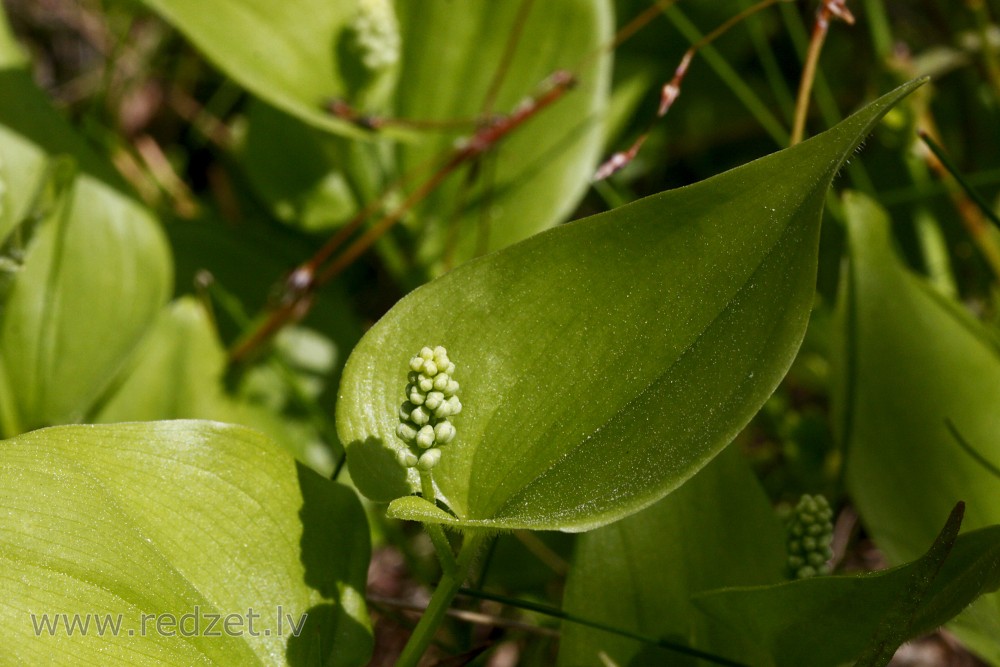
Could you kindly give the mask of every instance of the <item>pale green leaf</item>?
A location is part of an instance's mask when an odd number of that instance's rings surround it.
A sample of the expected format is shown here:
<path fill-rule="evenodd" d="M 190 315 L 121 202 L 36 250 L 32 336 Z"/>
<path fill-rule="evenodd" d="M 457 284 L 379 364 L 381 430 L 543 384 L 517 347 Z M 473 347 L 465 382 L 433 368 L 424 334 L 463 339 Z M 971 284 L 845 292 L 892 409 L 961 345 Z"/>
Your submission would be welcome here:
<path fill-rule="evenodd" d="M 160 228 L 148 211 L 130 196 L 112 170 L 84 145 L 32 84 L 27 70 L 0 69 L 0 161 L 6 165 L 8 196 L 0 226 L 18 227 L 19 239 L 9 241 L 19 263 L 0 307 L 0 363 L 12 392 L 9 421 L 3 425 L 8 434 L 52 424 L 82 420 L 119 371 L 168 296 L 172 284 L 170 254 Z"/>
<path fill-rule="evenodd" d="M 227 362 L 226 352 L 204 307 L 191 296 L 179 300 L 164 309 L 135 354 L 133 362 L 110 392 L 110 396 L 92 420 L 99 423 L 175 419 L 207 419 L 248 426 L 267 434 L 303 462 L 320 472 L 329 474 L 334 466 L 329 446 L 321 443 L 315 429 L 301 419 L 282 414 L 282 407 L 228 394 L 222 384 Z M 255 369 L 262 373 L 271 366 Z M 287 336 L 295 330 L 286 330 L 283 335 Z"/>
<path fill-rule="evenodd" d="M 361 665 L 368 659 L 372 642 L 363 596 L 369 554 L 368 529 L 355 493 L 302 467 L 274 443 L 248 429 L 207 422 L 158 422 L 138 424 L 57 427 L 28 433 L 0 444 L 0 620 L 7 633 L 5 658 L 19 664 L 186 665 L 306 665 L 314 657 L 333 665 Z M 36 636 L 34 628 L 43 614 L 122 615 L 119 634 L 99 636 L 95 629 L 69 637 L 63 628 Z M 241 625 L 231 624 L 232 633 L 207 634 L 208 614 L 242 615 Z M 149 620 L 142 634 L 142 615 L 172 614 L 175 621 L 192 614 L 182 627 L 161 619 L 165 632 L 156 632 L 156 619 Z M 307 614 L 299 636 L 292 637 L 287 619 L 297 623 Z M 254 636 L 247 625 L 248 610 L 256 614 Z M 276 619 L 279 608 L 284 622 L 280 635 Z M 201 617 L 200 631 L 194 632 L 195 617 Z"/>
<path fill-rule="evenodd" d="M 216 0 L 208 5 L 198 0 L 141 0 L 184 34 L 208 59 L 248 90 L 275 106 L 317 127 L 356 137 L 362 136 L 362 132 L 345 121 L 333 117 L 322 108 L 330 98 L 346 96 L 348 90 L 341 53 L 353 58 L 351 21 L 358 13 L 358 0 L 290 0 L 277 4 L 269 0 Z"/>

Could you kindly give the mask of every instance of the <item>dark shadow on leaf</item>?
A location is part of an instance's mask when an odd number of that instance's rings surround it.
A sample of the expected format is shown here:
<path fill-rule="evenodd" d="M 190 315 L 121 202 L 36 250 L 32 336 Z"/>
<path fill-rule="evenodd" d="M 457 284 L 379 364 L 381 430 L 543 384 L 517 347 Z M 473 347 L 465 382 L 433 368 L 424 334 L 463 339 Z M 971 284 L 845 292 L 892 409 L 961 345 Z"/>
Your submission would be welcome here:
<path fill-rule="evenodd" d="M 340 75 L 347 87 L 345 98 L 348 103 L 352 103 L 362 91 L 368 82 L 371 75 L 362 62 L 361 57 L 361 52 L 356 31 L 349 27 L 340 31 L 335 40 L 333 51 L 334 62 L 338 65 Z M 364 113 L 363 108 L 357 111 Z"/>
<path fill-rule="evenodd" d="M 396 461 L 396 451 L 378 438 L 370 436 L 363 441 L 355 441 L 347 445 L 348 464 L 352 480 L 360 491 L 367 497 L 388 502 L 394 498 L 409 495 L 414 492 L 407 480 L 407 473 Z"/>
<path fill-rule="evenodd" d="M 358 498 L 351 489 L 326 479 L 300 464 L 297 469 L 303 504 L 299 513 L 302 523 L 301 558 L 305 571 L 305 583 L 317 591 L 324 600 L 308 609 L 306 618 L 298 635 L 289 637 L 286 653 L 287 663 L 294 667 L 318 665 L 362 665 L 370 658 L 373 642 L 370 629 L 351 615 L 363 614 L 363 598 L 370 553 L 369 531 Z M 346 601 L 341 598 L 344 591 L 349 595 Z"/>

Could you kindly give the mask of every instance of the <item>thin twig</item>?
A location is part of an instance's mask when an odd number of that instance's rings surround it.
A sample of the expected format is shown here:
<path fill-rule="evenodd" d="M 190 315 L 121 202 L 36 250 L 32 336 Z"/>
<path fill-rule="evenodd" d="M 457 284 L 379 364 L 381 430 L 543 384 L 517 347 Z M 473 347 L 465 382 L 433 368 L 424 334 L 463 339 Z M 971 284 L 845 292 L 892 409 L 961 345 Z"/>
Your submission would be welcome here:
<path fill-rule="evenodd" d="M 846 6 L 846 0 L 823 0 L 821 5 L 818 9 L 808 50 L 796 102 L 795 117 L 790 141 L 790 145 L 795 145 L 803 139 L 809 104 L 819 58 L 829 27 L 830 20 L 836 17 L 852 26 L 855 20 Z"/>
<path fill-rule="evenodd" d="M 593 178 L 594 181 L 601 181 L 619 171 L 633 161 L 658 121 L 665 116 L 680 94 L 681 85 L 693 58 L 700 50 L 720 37 L 730 29 L 748 17 L 772 5 L 786 0 L 761 0 L 761 1 L 731 17 L 692 45 L 684 54 L 675 70 L 673 78 L 662 87 L 657 113 L 651 120 L 644 131 L 637 137 L 629 148 L 615 153 L 598 167 Z M 657 4 L 656 9 L 666 9 Z"/>

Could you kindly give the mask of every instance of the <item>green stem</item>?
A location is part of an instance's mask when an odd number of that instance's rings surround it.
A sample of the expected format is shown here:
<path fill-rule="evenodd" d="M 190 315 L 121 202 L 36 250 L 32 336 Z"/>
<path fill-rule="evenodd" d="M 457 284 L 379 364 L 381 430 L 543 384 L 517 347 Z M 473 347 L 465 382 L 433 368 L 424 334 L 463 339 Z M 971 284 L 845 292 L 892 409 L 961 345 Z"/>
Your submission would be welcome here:
<path fill-rule="evenodd" d="M 429 604 L 396 663 L 396 667 L 416 667 L 429 646 L 451 603 L 467 576 L 475 558 L 487 537 L 485 532 L 468 532 L 465 537 L 457 561 L 455 571 L 444 573 L 431 599 Z"/>
<path fill-rule="evenodd" d="M 444 573 L 454 573 L 456 569 L 456 562 L 449 542 L 442 527 L 437 524 L 425 524 L 424 527 L 432 541 Z M 430 503 L 436 504 L 436 496 L 430 471 L 420 470 L 422 496 Z"/>

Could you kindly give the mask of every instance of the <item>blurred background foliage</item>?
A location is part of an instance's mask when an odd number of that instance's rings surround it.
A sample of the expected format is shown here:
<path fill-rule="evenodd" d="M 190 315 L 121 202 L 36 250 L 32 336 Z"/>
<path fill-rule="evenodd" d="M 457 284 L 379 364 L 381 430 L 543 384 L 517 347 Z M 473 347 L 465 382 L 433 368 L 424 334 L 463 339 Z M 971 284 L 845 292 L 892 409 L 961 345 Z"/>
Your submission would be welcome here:
<path fill-rule="evenodd" d="M 607 181 L 589 183 L 599 159 L 626 146 L 649 125 L 665 83 L 691 43 L 752 4 L 749 0 L 677 3 L 611 51 L 613 31 L 649 8 L 649 1 L 535 3 L 523 29 L 518 2 L 498 3 L 472 26 L 447 3 L 397 3 L 398 29 L 395 59 L 334 72 L 342 101 L 370 117 L 469 122 L 444 129 L 404 123 L 369 131 L 365 119 L 333 118 L 323 107 L 327 100 L 304 103 L 296 75 L 269 96 L 266 83 L 241 78 L 240 49 L 215 42 L 212 30 L 171 14 L 172 2 L 112 0 L 3 0 L 11 30 L 29 57 L 32 78 L 62 114 L 162 223 L 174 258 L 174 304 L 159 315 L 118 393 L 87 413 L 94 420 L 206 417 L 248 423 L 271 433 L 306 462 L 328 475 L 339 469 L 343 456 L 331 421 L 340 369 L 362 332 L 408 291 L 470 258 L 509 244 L 547 227 L 615 207 L 652 193 L 693 183 L 787 146 L 799 80 L 816 8 L 813 2 L 782 2 L 748 18 L 694 56 L 679 98 L 632 163 Z M 893 238 L 906 263 L 994 331 L 999 320 L 1000 241 L 996 228 L 916 135 L 920 129 L 941 144 L 964 178 L 996 211 L 1000 177 L 1000 5 L 984 0 L 853 0 L 854 26 L 833 22 L 819 64 L 806 134 L 822 131 L 877 94 L 919 75 L 933 80 L 889 115 L 836 185 L 871 195 L 888 213 Z M 738 440 L 774 503 L 787 503 L 805 492 L 825 492 L 840 510 L 835 546 L 843 569 L 865 569 L 885 564 L 857 520 L 844 486 L 844 454 L 834 437 L 830 371 L 836 343 L 834 304 L 840 292 L 846 241 L 844 207 L 831 197 L 821 246 L 817 301 L 805 343 L 787 379 Z M 463 165 L 423 201 L 403 209 L 402 220 L 315 294 L 305 318 L 235 363 L 230 356 L 261 311 L 287 297 L 286 276 L 361 211 L 391 212 L 435 169 L 427 164 L 489 119 L 546 90 L 545 78 L 557 68 L 572 68 L 581 83 L 471 166 Z M 383 519 L 380 509 L 370 514 L 377 543 L 368 592 L 382 619 L 376 651 L 392 655 L 405 619 L 397 601 L 417 599 L 436 576 L 423 535 Z M 498 538 L 481 583 L 522 597 L 558 605 L 573 537 L 521 533 Z M 542 665 L 552 657 L 551 619 L 534 618 L 542 630 L 456 625 L 455 646 L 499 637 L 510 646 L 493 654 Z M 149 388 L 166 368 L 179 378 L 174 386 Z M 322 20 L 349 21 L 348 3 Z M 485 614 L 511 614 L 510 609 L 483 602 Z"/>

